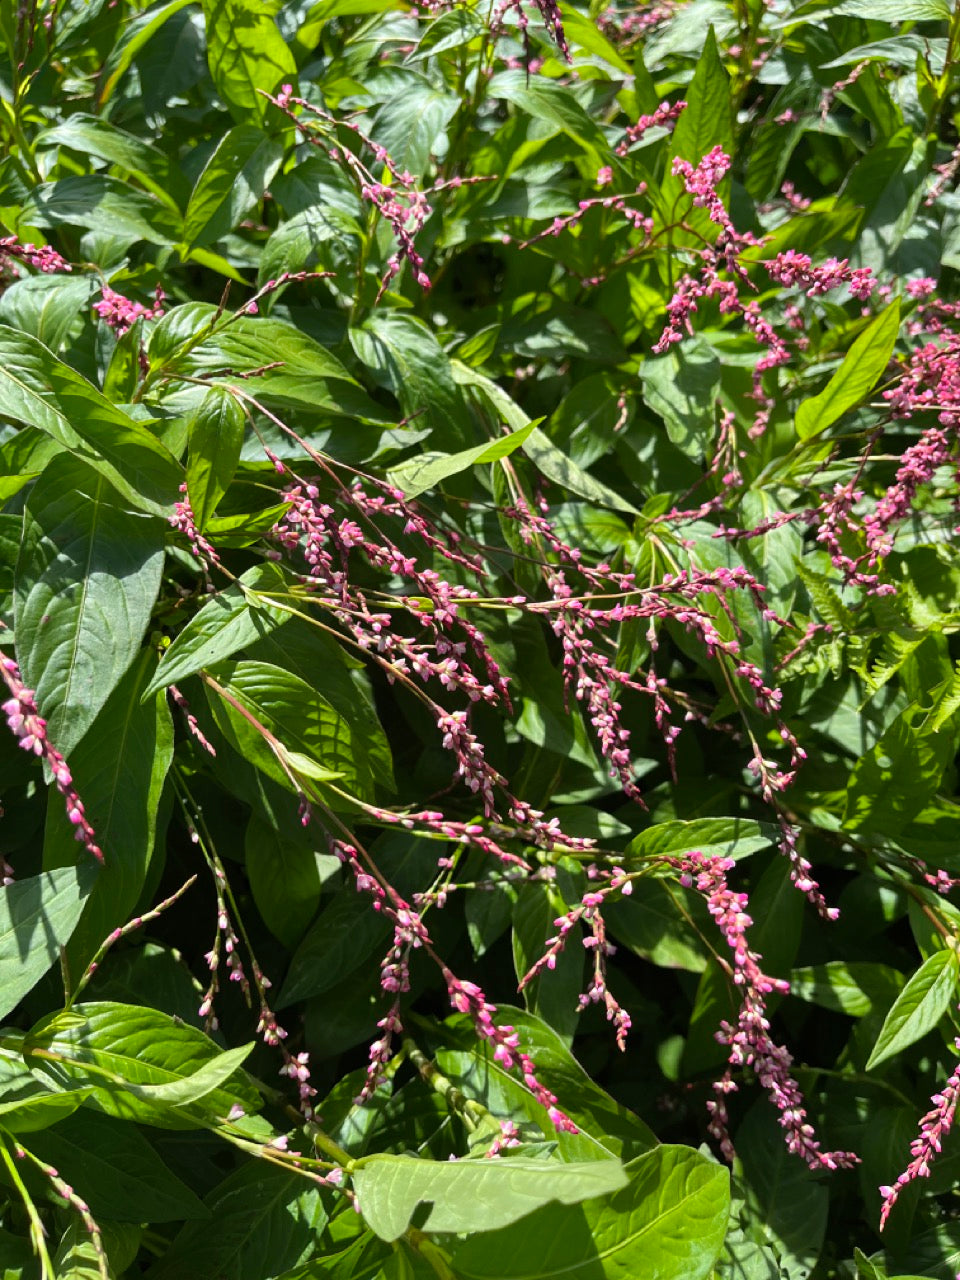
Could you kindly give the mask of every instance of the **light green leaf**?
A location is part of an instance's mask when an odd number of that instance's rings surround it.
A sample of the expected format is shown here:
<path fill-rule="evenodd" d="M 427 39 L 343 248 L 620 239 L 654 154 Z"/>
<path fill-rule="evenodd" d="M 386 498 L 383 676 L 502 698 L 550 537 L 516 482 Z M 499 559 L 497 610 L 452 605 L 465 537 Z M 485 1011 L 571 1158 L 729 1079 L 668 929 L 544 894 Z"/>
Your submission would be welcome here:
<path fill-rule="evenodd" d="M 68 940 L 76 926 L 95 881 L 98 868 L 91 861 L 80 867 L 67 867 L 15 882 L 0 889 L 0 1018 L 9 1014 L 59 957 L 60 949 Z"/>
<path fill-rule="evenodd" d="M 705 855 L 715 855 L 733 858 L 743 857 L 773 843 L 777 837 L 777 828 L 772 824 L 741 818 L 706 818 L 687 821 L 673 820 L 657 824 L 639 833 L 627 846 L 626 857 L 649 858 L 664 855 L 677 856 L 696 850 Z"/>
<path fill-rule="evenodd" d="M 566 133 L 598 156 L 608 157 L 609 147 L 599 126 L 586 111 L 568 86 L 540 77 L 529 77 L 522 71 L 510 70 L 497 73 L 490 82 L 487 92 L 490 97 L 504 99 L 512 103 L 540 124 L 550 126 L 554 131 Z"/>
<path fill-rule="evenodd" d="M 373 799 L 367 779 L 361 774 L 355 755 L 350 725 L 320 693 L 303 680 L 278 666 L 262 662 L 242 661 L 221 663 L 210 668 L 209 676 L 217 685 L 206 687 L 217 724 L 245 758 L 288 789 L 292 784 L 264 737 L 233 704 L 233 699 L 247 710 L 288 752 L 301 753 L 324 769 L 340 775 L 344 789 L 365 799 Z"/>
<path fill-rule="evenodd" d="M 398 168 L 417 174 L 423 173 L 441 136 L 461 104 L 457 95 L 440 91 L 427 79 L 409 72 L 410 82 L 401 86 L 378 110 L 373 131 L 377 143 L 385 148 Z"/>
<path fill-rule="evenodd" d="M 274 94 L 284 82 L 296 83 L 296 64 L 267 8 L 255 0 L 202 0 L 206 26 L 208 61 L 214 86 L 238 123 L 247 123 L 252 119 L 262 123 L 271 107 L 263 93 Z"/>
<path fill-rule="evenodd" d="M 186 243 L 208 245 L 226 236 L 261 199 L 283 158 L 283 149 L 279 142 L 251 124 L 239 124 L 222 137 L 196 182 L 184 218 L 183 236 Z"/>
<path fill-rule="evenodd" d="M 245 1045 L 223 1052 L 184 1078 L 160 1084 L 128 1085 L 130 1092 L 145 1101 L 181 1107 L 195 1103 L 226 1084 L 247 1058 L 254 1047 L 254 1041 Z"/>
<path fill-rule="evenodd" d="M 859 404 L 871 390 L 887 368 L 896 342 L 900 323 L 899 298 L 895 300 L 877 316 L 857 339 L 822 391 L 800 405 L 796 417 L 797 434 L 801 440 L 811 439 L 836 422 L 845 412 Z"/>
<path fill-rule="evenodd" d="M 644 361 L 640 368 L 644 402 L 663 419 L 669 439 L 691 459 L 700 460 L 712 441 L 715 433 L 716 404 L 720 388 L 720 361 L 709 346 L 701 340 L 694 339 L 672 347 L 662 356 Z"/>
<path fill-rule="evenodd" d="M 469 1238 L 451 1249 L 454 1272 L 464 1280 L 626 1280 L 641 1277 L 659 1280 L 706 1280 L 719 1253 L 727 1225 L 730 1196 L 728 1171 L 687 1147 L 662 1146 L 626 1166 L 629 1184 L 613 1195 L 574 1207 L 547 1206 L 516 1225 Z"/>
<path fill-rule="evenodd" d="M 209 520 L 233 479 L 240 457 L 246 421 L 243 409 L 236 397 L 220 387 L 213 387 L 206 394 L 191 416 L 189 426 L 189 450 L 187 468 L 187 490 L 198 528 L 205 531 Z"/>
<path fill-rule="evenodd" d="M 65 279 L 60 275 L 40 275 L 23 278 L 8 285 L 0 298 L 0 323 L 36 338 L 55 354 L 62 347 L 75 324 L 97 290 L 97 283 L 88 277 Z"/>
<path fill-rule="evenodd" d="M 574 493 L 604 507 L 639 514 L 638 509 L 632 502 L 610 489 L 581 468 L 551 441 L 537 426 L 523 445 L 524 450 L 544 476 Z"/>
<path fill-rule="evenodd" d="M 409 58 L 409 62 L 415 62 L 440 53 L 461 47 L 482 36 L 486 29 L 479 17 L 471 9 L 457 8 L 440 14 L 428 26 L 415 51 Z"/>
<path fill-rule="evenodd" d="M 888 1012 L 866 1066 L 869 1071 L 914 1043 L 935 1027 L 952 1003 L 960 974 L 960 962 L 954 950 L 945 948 L 928 957 L 910 979 Z"/>
<path fill-rule="evenodd" d="M 842 822 L 847 828 L 873 831 L 895 837 L 934 797 L 954 752 L 952 736 L 946 729 L 936 733 L 921 733 L 927 713 L 914 704 L 897 716 L 873 747 L 861 754 L 854 767 L 846 790 L 846 806 Z"/>
<path fill-rule="evenodd" d="M 175 459 L 145 427 L 114 405 L 90 383 L 36 339 L 6 326 L 0 326 L 0 415 L 39 428 L 102 475 L 139 510 L 168 515 L 183 475 Z"/>
<path fill-rule="evenodd" d="M 15 580 L 16 653 L 26 682 L 36 691 L 40 711 L 47 721 L 52 741 L 67 756 L 83 736 L 138 652 L 159 590 L 163 563 L 163 529 L 158 521 L 124 510 L 111 488 L 94 470 L 65 453 L 52 460 L 36 483 L 29 498 Z"/>
<path fill-rule="evenodd" d="M 146 699 L 159 690 L 229 657 L 288 621 L 290 616 L 286 611 L 260 603 L 244 590 L 286 593 L 290 584 L 277 565 L 261 564 L 248 569 L 237 582 L 212 597 L 184 627 L 164 654 L 143 694 Z"/>
<path fill-rule="evenodd" d="M 362 1216 L 379 1237 L 392 1242 L 405 1232 L 418 1205 L 429 1201 L 432 1207 L 420 1228 L 432 1232 L 485 1232 L 505 1227 L 552 1200 L 568 1206 L 621 1189 L 628 1181 L 621 1163 L 613 1160 L 565 1164 L 557 1162 L 525 1159 L 434 1161 L 385 1154 L 366 1157 L 356 1164 L 352 1179 Z"/>
<path fill-rule="evenodd" d="M 711 26 L 706 34 L 702 52 L 695 69 L 693 78 L 683 96 L 687 103 L 676 124 L 672 135 L 671 158 L 677 155 L 696 165 L 715 146 L 720 145 L 729 156 L 733 150 L 734 129 L 729 78 L 721 61 L 715 32 Z M 664 189 L 673 182 L 682 190 L 682 183 L 669 170 Z"/>
<path fill-rule="evenodd" d="M 405 463 L 390 473 L 390 481 L 402 490 L 408 498 L 413 498 L 430 489 L 434 488 L 444 480 L 473 466 L 496 461 L 508 455 L 525 443 L 541 419 L 531 421 L 525 426 L 497 439 L 451 455 L 426 456 Z"/>
<path fill-rule="evenodd" d="M 107 1002 L 92 1002 L 73 1006 L 71 1010 L 44 1018 L 28 1035 L 23 1046 L 24 1059 L 38 1078 L 56 1088 L 93 1087 L 89 1103 L 110 1115 L 167 1129 L 191 1129 L 224 1120 L 236 1104 L 252 1115 L 261 1107 L 259 1095 L 235 1070 L 227 1084 L 204 1093 L 198 1102 L 174 1105 L 142 1095 L 141 1086 L 173 1086 L 183 1083 L 222 1056 L 222 1050 L 202 1032 L 152 1008 Z"/>

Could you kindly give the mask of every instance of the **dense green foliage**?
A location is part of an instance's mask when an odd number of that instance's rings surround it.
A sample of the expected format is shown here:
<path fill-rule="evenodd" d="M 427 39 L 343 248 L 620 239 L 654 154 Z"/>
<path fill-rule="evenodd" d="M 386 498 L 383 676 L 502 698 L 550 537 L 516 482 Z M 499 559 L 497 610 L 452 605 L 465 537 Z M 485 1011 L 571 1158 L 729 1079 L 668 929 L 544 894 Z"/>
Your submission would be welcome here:
<path fill-rule="evenodd" d="M 960 1091 L 960 829 L 955 760 L 960 739 L 960 302 L 959 150 L 960 18 L 943 0 L 664 0 L 656 5 L 376 0 L 0 0 L 0 670 L 8 689 L 0 751 L 0 1277 L 120 1280 L 510 1280 L 877 1280 L 956 1276 L 960 1241 L 953 1198 L 960 1147 L 948 1134 Z"/>

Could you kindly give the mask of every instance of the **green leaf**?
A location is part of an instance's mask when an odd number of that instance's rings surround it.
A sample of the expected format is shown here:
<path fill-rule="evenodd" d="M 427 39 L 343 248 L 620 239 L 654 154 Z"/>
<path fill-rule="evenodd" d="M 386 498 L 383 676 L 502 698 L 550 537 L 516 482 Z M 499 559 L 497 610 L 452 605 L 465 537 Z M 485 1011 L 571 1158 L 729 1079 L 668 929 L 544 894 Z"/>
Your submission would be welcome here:
<path fill-rule="evenodd" d="M 854 766 L 846 792 L 846 806 L 843 818 L 844 826 L 895 836 L 914 818 L 936 794 L 944 772 L 953 756 L 952 736 L 945 730 L 933 735 L 919 732 L 927 713 L 916 706 L 911 706 L 897 717 L 872 748 L 861 755 Z"/>
<path fill-rule="evenodd" d="M 39 275 L 18 280 L 7 287 L 0 298 L 0 323 L 34 337 L 55 353 L 65 344 L 82 311 L 95 293 L 97 286 L 90 278 L 78 278 L 66 280 L 60 275 Z"/>
<path fill-rule="evenodd" d="M 168 515 L 183 475 L 175 459 L 149 431 L 111 403 L 93 385 L 59 359 L 38 340 L 0 324 L 0 415 L 41 429 L 104 476 L 137 509 L 156 514 Z"/>
<path fill-rule="evenodd" d="M 878 963 L 858 961 L 838 961 L 795 969 L 790 974 L 790 993 L 798 998 L 853 1017 L 862 1017 L 877 1009 L 889 1008 L 904 986 L 903 976 L 899 971 Z"/>
<path fill-rule="evenodd" d="M 749 1220 L 776 1251 L 782 1280 L 806 1280 L 818 1259 L 826 1231 L 829 1194 L 826 1186 L 787 1148 L 773 1109 L 765 1099 L 754 1105 L 737 1131 L 735 1141 L 741 1162 Z"/>
<path fill-rule="evenodd" d="M 106 860 L 67 951 L 71 971 L 78 978 L 109 933 L 123 925 L 136 907 L 152 861 L 160 799 L 173 753 L 173 727 L 165 699 L 159 696 L 142 703 L 140 694 L 152 663 L 146 651 L 114 691 L 70 758 L 71 770 Z M 45 868 L 67 867 L 76 861 L 75 831 L 58 797 L 51 787 L 43 851 Z"/>
<path fill-rule="evenodd" d="M 89 1090 L 78 1090 L 66 1092 L 53 1092 L 36 1080 L 20 1059 L 1 1057 L 0 1062 L 0 1127 L 11 1133 L 37 1132 L 57 1123 L 73 1113 L 88 1096 Z"/>
<path fill-rule="evenodd" d="M 607 487 L 581 468 L 551 441 L 539 428 L 535 427 L 523 447 L 524 451 L 546 478 L 551 480 L 578 495 L 607 508 L 638 514 L 638 508 L 626 498 Z"/>
<path fill-rule="evenodd" d="M 416 415 L 435 430 L 439 447 L 469 439 L 465 432 L 465 408 L 453 378 L 449 359 L 432 331 L 422 321 L 402 313 L 378 310 L 359 328 L 349 330 L 349 339 L 358 358 L 371 372 L 378 382 L 396 395 L 406 416 Z"/>
<path fill-rule="evenodd" d="M 315 1248 L 328 1217 L 318 1188 L 301 1175 L 259 1162 L 249 1163 L 226 1178 L 204 1200 L 211 1222 L 188 1223 L 175 1238 L 166 1253 L 147 1274 L 147 1280 L 249 1280 L 271 1280 L 281 1272 L 307 1259 Z"/>
<path fill-rule="evenodd" d="M 168 157 L 159 148 L 100 117 L 78 112 L 42 133 L 36 140 L 37 147 L 65 146 L 84 155 L 91 155 L 136 175 L 142 183 L 179 213 L 179 208 L 173 193 L 183 191 L 183 180 L 171 166 Z"/>
<path fill-rule="evenodd" d="M 260 564 L 248 569 L 237 582 L 213 596 L 183 628 L 164 654 L 142 696 L 146 699 L 161 689 L 225 659 L 266 635 L 290 619 L 286 611 L 261 603 L 247 592 L 287 592 L 290 584 L 280 568 L 272 564 Z"/>
<path fill-rule="evenodd" d="M 113 46 L 101 72 L 101 82 L 98 99 L 101 106 L 109 99 L 120 80 L 141 50 L 174 14 L 191 4 L 194 0 L 171 0 L 154 5 L 131 18 L 117 43 Z"/>
<path fill-rule="evenodd" d="M 256 0 L 202 0 L 206 27 L 208 63 L 214 86 L 236 120 L 243 125 L 252 119 L 262 124 L 270 108 L 264 94 L 275 94 L 284 82 L 296 83 L 296 66 L 292 54 L 283 40 L 269 11 Z"/>
<path fill-rule="evenodd" d="M 715 32 L 711 26 L 707 32 L 702 51 L 689 86 L 683 95 L 687 105 L 675 125 L 672 137 L 671 157 L 678 156 L 696 165 L 715 146 L 719 145 L 729 156 L 733 151 L 734 132 L 729 78 L 721 61 Z M 670 173 L 665 187 L 671 180 L 683 189 L 679 179 Z"/>
<path fill-rule="evenodd" d="M 201 1127 L 224 1120 L 235 1105 L 252 1115 L 260 1106 L 259 1094 L 235 1071 L 226 1085 L 204 1093 L 199 1102 L 175 1106 L 141 1093 L 142 1086 L 177 1086 L 222 1056 L 221 1049 L 203 1033 L 155 1009 L 109 1002 L 90 1002 L 44 1019 L 28 1034 L 23 1047 L 24 1058 L 37 1078 L 58 1088 L 93 1087 L 89 1103 L 109 1115 L 174 1130 Z"/>
<path fill-rule="evenodd" d="M 417 174 L 423 173 L 441 136 L 460 105 L 460 99 L 455 95 L 441 91 L 423 77 L 416 75 L 389 97 L 377 113 L 373 133 L 377 143 L 385 148 L 398 168 Z"/>
<path fill-rule="evenodd" d="M 706 818 L 686 821 L 672 820 L 654 825 L 639 833 L 628 845 L 625 857 L 649 858 L 666 855 L 677 856 L 696 850 L 707 856 L 716 855 L 738 859 L 774 843 L 777 837 L 777 830 L 774 825 L 750 819 L 734 818 Z"/>
<path fill-rule="evenodd" d="M 579 142 L 596 156 L 607 158 L 610 149 L 601 130 L 568 87 L 552 80 L 527 76 L 523 71 L 510 70 L 497 73 L 490 82 L 487 91 L 489 97 L 504 99 L 512 103 L 543 127 L 562 132 Z"/>
<path fill-rule="evenodd" d="M 431 1161 L 409 1156 L 373 1155 L 358 1161 L 352 1177 L 362 1216 L 379 1237 L 389 1242 L 398 1238 L 407 1228 L 418 1205 L 429 1201 L 431 1209 L 419 1228 L 432 1232 L 485 1232 L 504 1227 L 549 1202 L 571 1205 L 624 1188 L 628 1178 L 618 1160 L 566 1164 L 528 1159 Z"/>
<path fill-rule="evenodd" d="M 400 487 L 409 499 L 435 487 L 448 477 L 459 473 L 473 466 L 493 462 L 509 455 L 524 444 L 541 419 L 531 421 L 525 426 L 497 439 L 451 455 L 432 456 L 428 454 L 421 458 L 404 463 L 390 474 L 390 482 Z"/>
<path fill-rule="evenodd" d="M 450 1250 L 455 1273 L 464 1280 L 616 1280 L 640 1276 L 666 1280 L 706 1280 L 719 1253 L 727 1225 L 730 1196 L 728 1171 L 687 1147 L 662 1146 L 627 1165 L 628 1185 L 614 1195 L 575 1207 L 546 1206 L 516 1225 L 470 1238 Z"/>
<path fill-rule="evenodd" d="M 317 690 L 295 675 L 271 664 L 251 661 L 221 663 L 211 667 L 209 674 L 219 688 L 208 685 L 207 690 L 218 725 L 244 757 L 283 786 L 291 787 L 290 781 L 267 740 L 232 703 L 237 701 L 289 752 L 298 753 L 341 779 L 344 789 L 365 799 L 373 799 L 354 754 L 350 725 Z"/>
<path fill-rule="evenodd" d="M 558 1104 L 579 1128 L 576 1134 L 556 1130 L 543 1104 L 537 1101 L 515 1074 L 505 1069 L 495 1058 L 488 1042 L 478 1041 L 473 1025 L 465 1018 L 450 1019 L 441 1030 L 444 1046 L 434 1054 L 439 1069 L 470 1097 L 478 1099 L 491 1113 L 527 1120 L 539 1126 L 544 1135 L 557 1142 L 559 1153 L 568 1161 L 603 1160 L 614 1154 L 627 1161 L 656 1145 L 655 1135 L 640 1119 L 594 1083 L 561 1038 L 547 1024 L 530 1012 L 501 1005 L 495 1019 L 499 1026 L 511 1025 L 518 1036 L 521 1049 L 535 1061 L 538 1079 L 558 1097 Z"/>
<path fill-rule="evenodd" d="M 960 974 L 960 962 L 955 951 L 946 948 L 928 957 L 910 979 L 887 1014 L 866 1066 L 870 1070 L 914 1043 L 937 1025 L 952 1003 Z"/>
<path fill-rule="evenodd" d="M 9 1014 L 59 957 L 61 947 L 66 944 L 76 926 L 95 880 L 98 868 L 90 863 L 78 867 L 67 867 L 15 882 L 0 889 L 0 1018 Z"/>
<path fill-rule="evenodd" d="M 486 29 L 479 17 L 472 10 L 459 8 L 442 13 L 430 22 L 419 42 L 415 53 L 411 55 L 409 61 L 414 62 L 454 49 L 460 48 L 483 36 Z"/>
<path fill-rule="evenodd" d="M 319 855 L 286 838 L 270 824 L 253 815 L 247 827 L 245 841 L 245 864 L 256 906 L 271 933 L 289 947 L 296 947 L 319 907 L 324 874 L 330 874 L 330 866 L 322 866 L 322 860 L 329 855 Z"/>
<path fill-rule="evenodd" d="M 644 361 L 640 368 L 644 399 L 647 405 L 663 418 L 669 439 L 689 457 L 695 460 L 702 458 L 714 437 L 717 400 L 720 388 L 720 362 L 710 347 L 703 341 L 694 339 L 671 347 L 665 355 Z"/>
<path fill-rule="evenodd" d="M 36 690 L 40 711 L 48 723 L 51 739 L 61 752 L 69 757 L 138 653 L 159 589 L 163 564 L 163 531 L 158 521 L 125 510 L 107 483 L 93 469 L 65 454 L 52 459 L 30 494 L 16 573 L 15 594 L 17 655 L 25 681 Z"/>
<path fill-rule="evenodd" d="M 226 1084 L 248 1057 L 254 1047 L 254 1041 L 245 1045 L 223 1052 L 184 1078 L 163 1083 L 139 1085 L 127 1084 L 128 1090 L 143 1101 L 178 1107 L 190 1106 Z"/>
<path fill-rule="evenodd" d="M 233 479 L 240 457 L 246 420 L 242 407 L 237 398 L 221 388 L 211 388 L 191 416 L 189 427 L 189 451 L 187 467 L 187 489 L 197 526 L 205 531 L 209 520 Z"/>
<path fill-rule="evenodd" d="M 218 379 L 235 384 L 236 374 L 250 373 L 276 361 L 280 367 L 257 374 L 253 387 L 258 400 L 320 412 L 332 412 L 377 422 L 390 420 L 357 385 L 339 360 L 321 345 L 289 323 L 270 317 L 233 317 L 228 326 L 197 343 L 191 343 L 189 351 L 171 358 L 176 348 L 213 320 L 217 308 L 194 304 L 171 311 L 157 326 L 150 339 L 150 356 L 174 373 L 213 382 Z"/>
<path fill-rule="evenodd" d="M 73 227 L 123 240 L 128 246 L 140 241 L 159 246 L 170 246 L 177 242 L 181 221 L 167 203 L 147 192 L 103 174 L 65 177 L 53 182 L 42 183 L 33 189 L 20 214 L 27 225 L 48 228 Z"/>
<path fill-rule="evenodd" d="M 548 941 L 556 934 L 555 920 L 565 914 L 569 905 L 578 902 L 583 890 L 566 869 L 559 867 L 556 884 L 525 884 L 520 887 L 518 900 L 513 912 L 513 947 L 514 965 L 518 980 L 522 979 L 545 952 Z M 556 960 L 556 967 L 533 979 L 523 990 L 525 1006 L 543 1019 L 567 1044 L 571 1044 L 579 1019 L 578 996 L 583 989 L 584 953 L 578 939 L 562 951 Z"/>
<path fill-rule="evenodd" d="M 85 1108 L 30 1140 L 31 1150 L 56 1168 L 71 1185 L 80 1187 L 95 1217 L 125 1222 L 160 1222 L 207 1218 L 208 1213 L 196 1195 L 167 1168 L 153 1147 L 134 1125 Z"/>
<path fill-rule="evenodd" d="M 847 411 L 860 403 L 871 390 L 887 368 L 898 336 L 900 321 L 899 298 L 895 300 L 874 319 L 857 339 L 823 390 L 818 395 L 801 403 L 796 416 L 796 430 L 801 441 L 811 439 L 833 424 Z"/>
<path fill-rule="evenodd" d="M 240 123 L 223 136 L 201 173 L 191 194 L 184 218 L 183 238 L 188 245 L 209 245 L 227 235 L 261 199 L 284 157 L 281 144 L 253 125 Z"/>

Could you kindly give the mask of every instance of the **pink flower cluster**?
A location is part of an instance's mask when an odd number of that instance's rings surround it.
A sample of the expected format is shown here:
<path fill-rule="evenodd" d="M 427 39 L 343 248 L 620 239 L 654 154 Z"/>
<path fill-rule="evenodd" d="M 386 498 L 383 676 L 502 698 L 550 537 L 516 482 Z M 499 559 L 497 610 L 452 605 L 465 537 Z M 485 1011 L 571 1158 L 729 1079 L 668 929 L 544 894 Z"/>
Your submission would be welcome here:
<path fill-rule="evenodd" d="M 793 1060 L 787 1048 L 772 1041 L 765 999 L 770 993 L 789 993 L 788 982 L 766 975 L 760 967 L 760 957 L 748 947 L 747 932 L 752 923 L 746 895 L 730 889 L 726 875 L 735 865 L 732 859 L 696 853 L 665 860 L 680 873 L 681 883 L 701 893 L 731 952 L 732 978 L 741 993 L 741 1003 L 736 1026 L 723 1022 L 716 1038 L 729 1049 L 729 1067 L 714 1086 L 715 1098 L 707 1104 L 711 1115 L 709 1128 L 727 1158 L 733 1158 L 734 1150 L 729 1136 L 726 1096 L 738 1089 L 731 1068 L 750 1066 L 777 1109 L 788 1149 L 802 1158 L 812 1169 L 850 1167 L 859 1162 L 856 1154 L 843 1151 L 823 1152 L 808 1119 L 803 1097 L 791 1071 Z"/>
<path fill-rule="evenodd" d="M 72 272 L 72 267 L 58 252 L 49 246 L 37 246 L 32 243 L 21 244 L 15 236 L 0 238 L 0 260 L 7 257 L 33 267 L 43 273 Z"/>
<path fill-rule="evenodd" d="M 932 1108 L 921 1119 L 918 1136 L 911 1143 L 912 1160 L 893 1185 L 883 1185 L 879 1189 L 882 1200 L 880 1220 L 880 1230 L 884 1228 L 890 1213 L 903 1190 L 916 1179 L 930 1177 L 930 1164 L 941 1151 L 943 1141 L 951 1130 L 960 1096 L 960 1064 L 958 1064 L 941 1091 L 931 1097 Z M 954 1042 L 956 1049 L 960 1052 L 960 1038 Z"/>
<path fill-rule="evenodd" d="M 576 1125 L 559 1109 L 557 1097 L 541 1083 L 537 1076 L 532 1058 L 520 1048 L 520 1038 L 512 1025 L 498 1026 L 494 1020 L 497 1011 L 495 1006 L 487 1002 L 483 990 L 473 982 L 459 980 L 444 965 L 443 972 L 451 1005 L 455 1010 L 470 1016 L 478 1036 L 492 1045 L 494 1059 L 507 1070 L 519 1069 L 525 1084 L 537 1101 L 547 1109 L 548 1120 L 559 1130 L 574 1133 L 578 1132 Z"/>
<path fill-rule="evenodd" d="M 158 319 L 164 314 L 164 303 L 167 297 L 158 283 L 155 289 L 155 299 L 153 307 L 147 307 L 116 292 L 107 285 L 103 285 L 101 300 L 93 304 L 93 309 L 104 322 L 113 330 L 118 338 L 123 336 L 133 325 L 139 319 L 149 320 Z"/>
<path fill-rule="evenodd" d="M 86 816 L 83 804 L 73 784 L 72 776 L 65 759 L 49 740 L 46 730 L 46 722 L 39 714 L 34 691 L 25 686 L 17 664 L 12 658 L 0 656 L 0 674 L 10 694 L 10 698 L 1 705 L 9 729 L 18 739 L 21 748 L 43 759 L 50 770 L 57 788 L 64 798 L 68 819 L 75 829 L 75 837 L 98 862 L 103 862 L 103 854 L 97 843 L 94 830 Z"/>
<path fill-rule="evenodd" d="M 686 108 L 687 103 L 682 100 L 674 104 L 663 102 L 653 113 L 640 115 L 636 124 L 626 127 L 624 138 L 617 146 L 616 155 L 626 158 L 632 146 L 639 142 L 650 129 L 657 127 L 665 128 L 674 123 Z"/>

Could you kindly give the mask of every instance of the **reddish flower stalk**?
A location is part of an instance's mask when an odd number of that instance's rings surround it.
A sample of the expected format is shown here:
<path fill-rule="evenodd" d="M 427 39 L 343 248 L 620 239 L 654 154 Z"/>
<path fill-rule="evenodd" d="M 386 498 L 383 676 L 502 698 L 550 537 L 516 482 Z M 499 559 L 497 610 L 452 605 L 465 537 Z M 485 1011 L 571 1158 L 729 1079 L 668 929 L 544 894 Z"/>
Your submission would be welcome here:
<path fill-rule="evenodd" d="M 912 1160 L 893 1185 L 879 1187 L 882 1202 L 880 1220 L 880 1230 L 884 1229 L 890 1213 L 903 1190 L 918 1178 L 930 1177 L 930 1165 L 941 1151 L 943 1141 L 951 1130 L 960 1096 L 960 1064 L 958 1064 L 941 1091 L 931 1097 L 932 1108 L 921 1119 L 918 1136 L 911 1143 Z M 955 1046 L 960 1052 L 960 1039 L 956 1039 Z"/>
<path fill-rule="evenodd" d="M 731 1068 L 750 1066 L 778 1111 L 788 1150 L 800 1156 L 812 1169 L 850 1167 L 859 1162 L 852 1151 L 823 1152 L 807 1116 L 802 1094 L 791 1072 L 793 1060 L 787 1048 L 772 1041 L 765 999 L 771 993 L 788 994 L 790 987 L 785 980 L 767 976 L 760 967 L 760 956 L 748 948 L 747 931 L 753 922 L 747 911 L 747 895 L 730 890 L 726 876 L 735 864 L 732 859 L 695 853 L 665 860 L 680 873 L 681 883 L 700 892 L 732 952 L 732 979 L 741 992 L 741 1003 L 736 1026 L 723 1022 L 716 1038 L 729 1049 L 728 1068 L 714 1086 L 715 1098 L 707 1104 L 711 1115 L 709 1128 L 728 1160 L 735 1153 L 729 1135 L 725 1095 L 738 1090 Z"/>
<path fill-rule="evenodd" d="M 104 861 L 103 853 L 96 842 L 95 832 L 86 816 L 83 804 L 73 784 L 72 776 L 65 759 L 49 740 L 46 730 L 46 722 L 39 714 L 34 691 L 25 686 L 16 662 L 10 658 L 0 655 L 0 673 L 11 695 L 2 705 L 9 729 L 20 741 L 21 748 L 43 759 L 50 769 L 57 787 L 64 798 L 68 819 L 75 829 L 75 837 L 99 863 Z"/>

